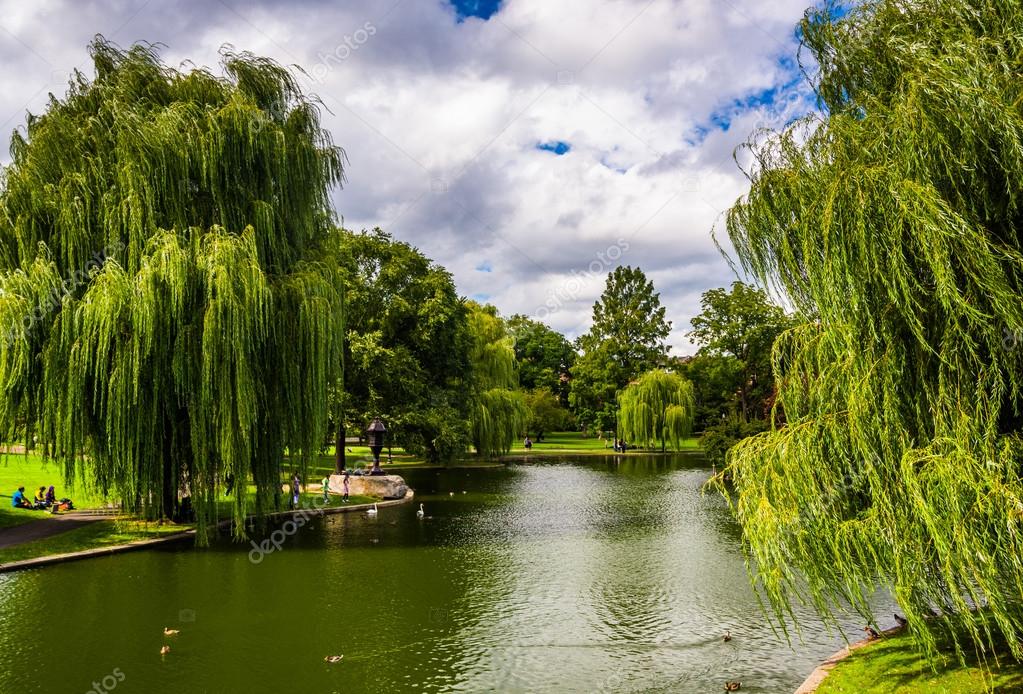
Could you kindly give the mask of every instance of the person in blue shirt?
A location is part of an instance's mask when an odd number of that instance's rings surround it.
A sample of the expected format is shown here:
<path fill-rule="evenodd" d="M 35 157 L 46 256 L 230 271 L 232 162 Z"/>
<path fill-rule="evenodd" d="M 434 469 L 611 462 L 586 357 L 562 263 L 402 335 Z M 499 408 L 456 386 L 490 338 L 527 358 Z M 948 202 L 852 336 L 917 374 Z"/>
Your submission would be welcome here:
<path fill-rule="evenodd" d="M 22 486 L 12 495 L 12 508 L 32 508 L 31 504 L 25 496 L 24 491 L 24 486 Z"/>

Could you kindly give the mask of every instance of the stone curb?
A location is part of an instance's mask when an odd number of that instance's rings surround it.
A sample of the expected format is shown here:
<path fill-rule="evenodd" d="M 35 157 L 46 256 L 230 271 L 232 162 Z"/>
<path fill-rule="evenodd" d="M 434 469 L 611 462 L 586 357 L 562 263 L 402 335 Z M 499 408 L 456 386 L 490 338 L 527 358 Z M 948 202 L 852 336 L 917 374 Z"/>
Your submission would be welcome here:
<path fill-rule="evenodd" d="M 193 538 L 196 533 L 195 529 L 191 529 L 163 537 L 143 540 L 124 544 L 94 548 L 77 552 L 50 555 L 0 564 L 0 573 L 11 572 L 94 557 L 126 552 Z M 299 509 L 268 514 L 263 518 L 274 519 L 288 518 L 303 513 L 314 515 L 329 515 L 362 511 L 372 508 L 374 504 L 369 503 L 350 506 L 327 507 L 318 509 Z M 411 487 L 403 498 L 376 502 L 377 507 L 395 506 L 410 502 L 415 495 Z M 217 529 L 230 527 L 235 523 L 232 518 L 216 524 Z"/>
<path fill-rule="evenodd" d="M 853 643 L 833 654 L 814 669 L 793 694 L 813 694 L 833 668 L 842 660 L 850 656 L 853 652 L 878 641 L 875 639 L 864 639 Z M 894 635 L 902 631 L 903 627 L 897 626 L 881 631 L 882 638 Z"/>

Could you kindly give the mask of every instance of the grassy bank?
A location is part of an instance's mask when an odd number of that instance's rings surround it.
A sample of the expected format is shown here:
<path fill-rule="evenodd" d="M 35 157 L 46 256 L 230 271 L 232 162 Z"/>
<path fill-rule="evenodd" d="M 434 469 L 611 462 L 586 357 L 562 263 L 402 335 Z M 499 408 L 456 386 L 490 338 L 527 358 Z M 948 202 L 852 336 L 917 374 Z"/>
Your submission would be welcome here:
<path fill-rule="evenodd" d="M 549 434 L 545 434 L 541 442 L 534 441 L 530 454 L 614 454 L 613 445 L 613 439 L 603 439 L 586 435 L 581 432 L 556 432 Z M 690 438 L 683 441 L 682 451 L 694 451 L 699 450 L 697 438 Z M 526 454 L 522 439 L 512 445 L 512 454 Z M 635 449 L 629 448 L 629 454 L 660 453 L 660 449 Z"/>
<path fill-rule="evenodd" d="M 159 525 L 155 522 L 99 520 L 57 535 L 21 544 L 0 550 L 0 564 L 44 556 L 68 553 L 156 538 L 181 532 L 191 527 L 172 524 Z"/>
<path fill-rule="evenodd" d="M 0 549 L 0 564 L 50 555 L 74 552 L 165 536 L 194 528 L 194 524 L 159 523 L 129 518 L 100 520 L 47 537 Z M 77 509 L 101 508 L 109 505 L 109 500 L 99 494 L 80 487 L 73 489 L 65 488 L 62 482 L 63 472 L 59 464 L 43 459 L 39 454 L 10 454 L 0 458 L 0 494 L 7 495 L 0 498 L 0 530 L 35 521 L 60 523 L 47 512 L 11 508 L 9 496 L 20 486 L 25 486 L 27 496 L 32 496 L 40 486 L 54 485 L 58 498 L 66 496 L 72 498 Z M 233 497 L 221 496 L 217 504 L 217 518 L 223 520 L 233 518 Z M 312 509 L 321 507 L 322 494 L 317 491 L 302 492 L 299 506 Z M 371 503 L 379 499 L 363 496 L 352 496 L 347 505 Z M 340 496 L 332 494 L 329 507 L 342 506 Z M 249 509 L 254 506 L 255 489 L 249 487 Z M 317 485 L 321 477 L 310 474 L 310 482 Z"/>
<path fill-rule="evenodd" d="M 963 666 L 952 656 L 943 663 L 935 663 L 934 667 L 918 652 L 908 635 L 896 635 L 855 650 L 853 654 L 839 662 L 823 681 L 817 690 L 818 694 L 907 694 L 921 692 L 938 692 L 944 694 L 979 694 L 991 691 L 1023 691 L 1023 667 L 1013 662 L 1010 655 L 1002 659 L 1001 668 L 988 671 L 976 660 Z M 989 660 L 987 667 L 996 668 L 995 663 Z"/>

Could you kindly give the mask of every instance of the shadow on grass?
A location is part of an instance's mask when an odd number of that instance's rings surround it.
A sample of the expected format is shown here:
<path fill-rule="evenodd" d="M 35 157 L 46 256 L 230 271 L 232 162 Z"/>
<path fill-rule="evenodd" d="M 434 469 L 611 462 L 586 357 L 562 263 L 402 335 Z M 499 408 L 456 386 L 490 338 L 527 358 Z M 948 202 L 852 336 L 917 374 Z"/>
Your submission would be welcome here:
<path fill-rule="evenodd" d="M 929 662 L 908 634 L 899 634 L 857 650 L 837 665 L 825 679 L 818 690 L 822 694 L 835 694 L 881 692 L 913 692 L 930 691 L 958 694 L 995 691 L 1000 692 L 1023 691 L 1023 667 L 1010 655 L 1007 644 L 995 642 L 995 653 L 989 653 L 985 658 L 971 650 L 965 653 L 963 663 L 956 655 L 951 637 L 946 635 L 938 641 L 940 657 Z"/>

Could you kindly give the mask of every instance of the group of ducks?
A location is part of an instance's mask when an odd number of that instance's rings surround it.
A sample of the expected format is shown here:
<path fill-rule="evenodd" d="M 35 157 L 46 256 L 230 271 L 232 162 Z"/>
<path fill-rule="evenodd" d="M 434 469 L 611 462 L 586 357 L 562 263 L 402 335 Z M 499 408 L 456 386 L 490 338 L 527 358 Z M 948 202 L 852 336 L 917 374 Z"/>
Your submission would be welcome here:
<path fill-rule="evenodd" d="M 727 681 L 724 686 L 724 690 L 731 692 L 738 691 L 741 687 L 741 682 L 737 681 Z M 727 630 L 722 638 L 722 642 L 729 642 L 732 640 L 732 636 L 730 630 Z"/>
<path fill-rule="evenodd" d="M 343 659 L 343 655 L 329 655 L 324 658 L 324 660 L 329 663 L 335 663 L 339 662 Z M 168 627 L 164 627 L 163 634 L 168 637 L 177 635 L 181 632 L 176 629 L 172 629 Z M 167 655 L 171 650 L 170 646 L 165 644 L 161 647 L 160 652 L 161 656 Z"/>
<path fill-rule="evenodd" d="M 180 633 L 178 629 L 172 629 L 166 626 L 163 631 L 164 636 L 174 636 Z M 161 647 L 160 651 L 161 657 L 166 655 L 171 651 L 170 646 L 165 644 Z"/>
<path fill-rule="evenodd" d="M 881 638 L 881 634 L 876 629 L 869 625 L 863 627 L 863 631 L 867 634 L 868 640 L 875 640 Z M 908 625 L 908 620 L 904 617 L 896 613 L 892 613 L 897 624 L 897 628 L 902 629 Z"/>

